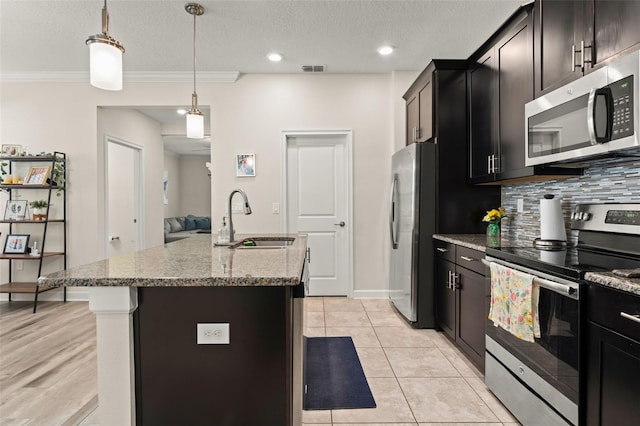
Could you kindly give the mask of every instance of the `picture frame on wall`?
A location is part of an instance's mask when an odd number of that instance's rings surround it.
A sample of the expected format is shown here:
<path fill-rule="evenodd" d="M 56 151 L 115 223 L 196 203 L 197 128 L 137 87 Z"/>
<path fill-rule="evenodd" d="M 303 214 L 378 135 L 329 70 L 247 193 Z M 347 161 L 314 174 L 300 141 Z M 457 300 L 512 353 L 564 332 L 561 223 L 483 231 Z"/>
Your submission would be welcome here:
<path fill-rule="evenodd" d="M 14 144 L 2 144 L 2 156 L 18 156 L 22 154 L 23 153 L 23 149 L 22 145 Z"/>
<path fill-rule="evenodd" d="M 10 221 L 20 220 L 24 220 L 26 216 L 28 200 L 7 200 L 4 218 L 5 221 L 12 220 Z"/>
<path fill-rule="evenodd" d="M 256 171 L 255 154 L 236 154 L 236 177 L 256 177 Z"/>
<path fill-rule="evenodd" d="M 51 171 L 51 166 L 32 166 L 29 170 L 23 181 L 23 185 L 45 185 Z"/>
<path fill-rule="evenodd" d="M 6 236 L 3 254 L 26 254 L 28 248 L 28 244 L 30 236 L 29 234 L 10 234 Z"/>

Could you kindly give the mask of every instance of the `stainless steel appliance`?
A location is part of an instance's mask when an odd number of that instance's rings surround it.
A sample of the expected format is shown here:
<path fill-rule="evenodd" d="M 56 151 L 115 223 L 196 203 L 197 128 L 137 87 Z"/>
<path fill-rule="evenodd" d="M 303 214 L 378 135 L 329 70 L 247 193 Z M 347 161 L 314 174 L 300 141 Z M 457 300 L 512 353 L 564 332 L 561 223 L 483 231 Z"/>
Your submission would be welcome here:
<path fill-rule="evenodd" d="M 583 161 L 607 157 L 640 157 L 640 139 L 637 134 L 640 127 L 639 101 L 640 95 L 640 85 L 638 80 L 640 73 L 640 51 L 636 51 L 592 72 L 587 75 L 525 105 L 525 128 L 526 152 L 525 165 L 530 166 L 548 164 L 574 163 L 580 166 Z"/>
<path fill-rule="evenodd" d="M 500 204 L 499 188 L 487 187 L 475 187 L 466 184 L 464 167 L 455 167 L 459 158 L 445 150 L 455 150 L 455 145 L 448 140 L 451 133 L 443 126 L 439 126 L 439 143 L 414 143 L 396 152 L 392 158 L 392 179 L 389 215 L 390 239 L 390 261 L 389 296 L 397 310 L 414 326 L 420 328 L 435 328 L 434 262 L 433 233 L 481 233 L 482 224 L 481 219 L 487 210 Z M 461 142 L 464 146 L 464 126 L 451 122 L 450 127 L 461 134 L 455 143 Z"/>
<path fill-rule="evenodd" d="M 581 310 L 584 305 L 585 285 L 584 277 L 587 272 L 605 272 L 623 269 L 640 268 L 640 204 L 581 204 L 573 211 L 571 228 L 579 232 L 577 246 L 561 250 L 548 251 L 527 247 L 486 248 L 486 260 L 534 275 L 534 284 L 539 285 L 540 291 L 538 306 L 541 334 L 532 344 L 519 339 L 487 320 L 485 382 L 492 391 L 523 424 L 544 425 L 579 424 L 580 378 Z"/>

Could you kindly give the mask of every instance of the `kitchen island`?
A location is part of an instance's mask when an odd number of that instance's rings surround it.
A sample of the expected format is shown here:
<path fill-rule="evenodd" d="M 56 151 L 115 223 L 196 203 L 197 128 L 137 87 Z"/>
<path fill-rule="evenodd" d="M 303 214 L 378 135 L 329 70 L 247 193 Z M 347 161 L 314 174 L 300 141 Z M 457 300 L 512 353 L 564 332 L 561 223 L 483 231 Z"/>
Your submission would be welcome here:
<path fill-rule="evenodd" d="M 306 273 L 307 235 L 251 235 L 257 246 L 214 247 L 210 235 L 199 236 L 58 272 L 41 278 L 41 283 L 52 286 L 89 286 L 90 308 L 96 315 L 97 326 L 98 386 L 100 424 L 214 424 L 218 425 L 301 424 L 302 402 L 302 298 Z"/>

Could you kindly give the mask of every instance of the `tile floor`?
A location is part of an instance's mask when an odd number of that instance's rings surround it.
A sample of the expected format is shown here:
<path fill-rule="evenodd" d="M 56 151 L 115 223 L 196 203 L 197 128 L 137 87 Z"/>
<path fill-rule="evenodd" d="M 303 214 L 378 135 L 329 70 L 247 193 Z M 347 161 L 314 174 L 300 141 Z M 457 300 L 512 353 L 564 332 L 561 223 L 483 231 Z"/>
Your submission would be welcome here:
<path fill-rule="evenodd" d="M 303 411 L 304 426 L 321 425 L 346 425 L 351 424 L 397 426 L 458 425 L 491 426 L 519 424 L 485 386 L 482 375 L 453 345 L 446 337 L 434 330 L 421 330 L 413 329 L 399 317 L 387 300 L 375 299 L 352 299 L 332 297 L 305 298 L 305 335 L 309 337 L 328 336 L 352 336 L 363 368 L 377 405 L 375 409 Z"/>

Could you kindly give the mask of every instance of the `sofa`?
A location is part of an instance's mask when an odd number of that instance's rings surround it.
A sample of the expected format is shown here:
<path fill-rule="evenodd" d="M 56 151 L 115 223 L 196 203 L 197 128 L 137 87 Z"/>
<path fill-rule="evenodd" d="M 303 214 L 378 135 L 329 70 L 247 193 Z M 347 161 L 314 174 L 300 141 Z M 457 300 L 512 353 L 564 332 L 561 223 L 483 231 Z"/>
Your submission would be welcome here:
<path fill-rule="evenodd" d="M 185 216 L 165 218 L 164 221 L 164 239 L 165 243 L 168 243 L 201 234 L 206 233 L 211 233 L 211 222 L 210 217 L 204 217 L 189 215 Z"/>

